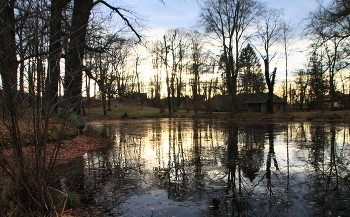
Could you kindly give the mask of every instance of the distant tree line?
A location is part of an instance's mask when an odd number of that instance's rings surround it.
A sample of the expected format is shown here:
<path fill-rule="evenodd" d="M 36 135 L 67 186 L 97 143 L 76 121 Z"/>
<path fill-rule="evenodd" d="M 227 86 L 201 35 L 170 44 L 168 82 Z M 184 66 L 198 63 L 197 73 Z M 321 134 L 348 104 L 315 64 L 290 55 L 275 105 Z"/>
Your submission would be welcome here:
<path fill-rule="evenodd" d="M 234 0 L 226 1 L 206 0 L 201 2 L 200 23 L 204 28 L 202 33 L 181 29 L 172 29 L 154 44 L 156 48 L 152 50 L 153 61 L 158 60 L 157 70 L 161 66 L 166 73 L 167 101 L 169 112 L 174 111 L 180 104 L 180 98 L 189 93 L 192 100 L 191 107 L 194 111 L 198 111 L 199 96 L 223 95 L 230 97 L 230 111 L 236 112 L 241 111 L 242 95 L 247 94 L 243 99 L 254 93 L 268 91 L 267 112 L 273 114 L 273 96 L 276 91 L 276 79 L 277 67 L 271 67 L 279 61 L 280 56 L 284 56 L 285 64 L 285 82 L 281 92 L 286 101 L 297 106 L 301 109 L 306 105 L 311 109 L 323 109 L 324 97 L 327 93 L 334 101 L 338 90 L 343 93 L 349 92 L 349 77 L 343 73 L 348 69 L 348 46 L 349 26 L 347 21 L 349 17 L 347 1 L 334 1 L 329 6 L 320 5 L 318 10 L 310 14 L 307 20 L 305 28 L 300 36 L 295 35 L 302 30 L 293 26 L 291 21 L 287 22 L 284 18 L 283 11 L 270 8 L 267 4 L 254 0 Z M 304 44 L 310 51 L 305 69 L 301 69 L 297 72 L 288 72 L 288 58 L 293 49 L 291 45 L 297 37 L 307 38 L 310 44 Z M 348 107 L 349 98 L 343 95 L 343 106 Z M 185 91 L 186 84 L 191 87 L 192 92 Z M 185 69 L 189 76 L 182 76 Z M 159 87 L 154 89 L 160 90 L 159 83 L 153 82 Z M 210 72 L 216 74 L 216 76 L 210 76 Z M 217 52 L 210 52 L 215 48 Z M 188 81 L 182 80 L 189 77 Z M 195 37 L 196 41 L 190 40 Z M 210 80 L 214 77 L 219 79 Z M 159 80 L 159 75 L 155 78 Z M 207 84 L 211 84 L 208 89 Z"/>

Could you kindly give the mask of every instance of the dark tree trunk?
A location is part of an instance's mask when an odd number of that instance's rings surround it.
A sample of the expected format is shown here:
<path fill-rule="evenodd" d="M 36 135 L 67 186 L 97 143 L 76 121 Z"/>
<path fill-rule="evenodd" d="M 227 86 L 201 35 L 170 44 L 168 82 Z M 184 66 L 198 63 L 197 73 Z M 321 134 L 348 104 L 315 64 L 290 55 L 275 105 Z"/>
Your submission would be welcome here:
<path fill-rule="evenodd" d="M 194 63 L 193 66 L 194 81 L 193 84 L 193 98 L 194 112 L 197 113 L 199 109 L 198 94 L 199 78 L 199 65 L 198 63 Z"/>
<path fill-rule="evenodd" d="M 61 45 L 62 37 L 62 22 L 63 18 L 62 14 L 64 7 L 72 0 L 51 0 L 51 7 L 50 12 L 51 10 L 50 29 L 50 38 L 48 68 L 49 66 L 46 83 L 46 89 L 44 95 L 45 100 L 44 102 L 45 110 L 45 114 L 56 113 L 58 112 L 58 98 L 60 71 L 60 58 L 62 50 L 62 43 Z"/>
<path fill-rule="evenodd" d="M 84 47 L 86 40 L 85 38 L 89 19 L 90 12 L 92 8 L 93 4 L 93 0 L 74 0 L 74 6 L 72 20 L 71 32 L 68 51 L 67 52 L 66 58 L 65 85 L 65 108 L 66 112 L 77 114 L 80 114 L 80 110 L 82 102 L 82 66 L 84 55 Z"/>
<path fill-rule="evenodd" d="M 172 112 L 172 106 L 171 91 L 171 87 L 170 87 L 168 75 L 167 76 L 166 82 L 167 88 L 167 99 L 169 114 L 173 113 Z"/>
<path fill-rule="evenodd" d="M 273 101 L 275 77 L 277 68 L 274 69 L 271 76 L 270 77 L 269 68 L 269 63 L 268 59 L 266 59 L 264 60 L 265 70 L 265 75 L 266 83 L 268 87 L 268 92 L 267 109 L 267 113 L 270 114 L 274 113 L 273 108 Z"/>
<path fill-rule="evenodd" d="M 103 81 L 101 86 L 102 86 L 101 94 L 102 96 L 101 95 L 102 101 L 103 109 L 103 113 L 106 117 L 107 113 L 107 109 L 106 90 L 103 88 L 105 88 L 103 83 Z"/>
<path fill-rule="evenodd" d="M 108 94 L 107 103 L 108 109 L 107 107 L 107 111 L 112 111 L 111 105 L 112 97 L 112 96 L 109 92 Z M 142 104 L 142 101 L 141 102 Z"/>
<path fill-rule="evenodd" d="M 226 53 L 226 70 L 226 78 L 227 88 L 230 94 L 232 104 L 233 108 L 232 110 L 233 112 L 237 112 L 238 110 L 238 105 L 236 101 L 237 87 L 237 75 L 235 71 L 234 60 L 232 54 L 232 48 L 230 48 L 228 56 Z"/>
<path fill-rule="evenodd" d="M 22 148 L 22 142 L 20 139 L 20 132 L 17 121 L 18 113 L 16 103 L 18 94 L 17 87 L 17 69 L 18 65 L 16 53 L 17 51 L 15 34 L 16 24 L 14 12 L 14 1 L 0 0 L 0 71 L 3 89 L 1 94 L 3 107 L 3 121 L 6 121 L 6 125 L 10 133 L 10 143 L 12 150 L 12 156 L 16 164 L 12 167 L 16 169 L 10 171 L 13 184 L 13 192 L 12 196 L 19 210 L 18 211 L 20 214 L 24 201 L 26 189 L 23 188 L 25 182 L 27 185 L 27 177 L 24 170 L 25 166 Z M 1 162 L 1 166 L 5 165 L 4 162 Z"/>
<path fill-rule="evenodd" d="M 15 28 L 14 5 L 5 0 L 0 0 L 0 73 L 2 78 L 3 94 L 4 109 L 5 115 L 9 115 L 11 119 L 11 117 L 16 117 L 17 114 L 15 101 L 17 96 L 17 70 L 18 64 L 16 55 L 17 47 L 16 49 Z"/>

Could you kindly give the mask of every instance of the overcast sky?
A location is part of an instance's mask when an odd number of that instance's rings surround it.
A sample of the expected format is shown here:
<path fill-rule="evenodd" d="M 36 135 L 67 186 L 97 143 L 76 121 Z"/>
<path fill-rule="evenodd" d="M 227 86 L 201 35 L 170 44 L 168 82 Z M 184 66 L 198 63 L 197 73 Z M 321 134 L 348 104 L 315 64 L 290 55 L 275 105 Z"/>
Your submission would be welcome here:
<path fill-rule="evenodd" d="M 192 27 L 196 25 L 199 16 L 200 8 L 198 4 L 202 2 L 202 0 L 164 0 L 165 5 L 156 0 L 125 0 L 124 3 L 130 6 L 133 10 L 147 19 L 145 23 L 148 28 L 148 31 L 144 31 L 144 34 L 151 36 L 155 34 L 164 34 L 166 30 L 182 27 Z M 297 24 L 309 15 L 308 14 L 316 9 L 319 4 L 318 4 L 316 0 L 265 0 L 271 8 L 284 8 L 286 19 L 293 19 Z"/>

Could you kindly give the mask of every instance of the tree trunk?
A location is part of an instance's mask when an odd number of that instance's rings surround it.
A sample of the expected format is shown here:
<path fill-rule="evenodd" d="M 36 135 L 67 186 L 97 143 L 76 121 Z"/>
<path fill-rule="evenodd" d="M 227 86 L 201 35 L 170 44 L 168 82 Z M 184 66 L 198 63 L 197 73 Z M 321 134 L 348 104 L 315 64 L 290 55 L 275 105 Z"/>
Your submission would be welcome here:
<path fill-rule="evenodd" d="M 13 184 L 13 197 L 20 214 L 23 203 L 25 191 L 23 183 L 27 180 L 24 169 L 25 167 L 19 126 L 17 121 L 18 116 L 16 103 L 18 94 L 17 89 L 17 69 L 18 65 L 16 53 L 17 50 L 15 34 L 16 24 L 14 10 L 14 1 L 0 0 L 0 71 L 3 89 L 1 94 L 3 107 L 3 121 L 6 121 L 6 126 L 8 127 L 10 138 L 10 144 L 12 148 L 13 154 L 12 156 L 15 161 L 14 169 L 10 171 Z"/>
<path fill-rule="evenodd" d="M 106 90 L 103 88 L 105 88 L 103 82 L 102 82 L 101 99 L 102 99 L 103 111 L 104 116 L 108 115 L 107 114 L 107 109 L 106 94 Z"/>
<path fill-rule="evenodd" d="M 12 5 L 5 0 L 0 0 L 0 73 L 2 78 L 3 94 L 4 111 L 5 115 L 11 118 L 16 116 L 17 110 L 15 101 L 17 97 L 17 70 L 18 64 L 16 55 L 17 47 L 16 49 L 15 28 L 15 24 L 14 5 Z"/>
<path fill-rule="evenodd" d="M 85 83 L 86 87 L 87 103 L 89 110 L 89 115 L 90 113 L 91 103 L 90 90 L 91 82 L 90 78 L 86 75 L 85 77 L 86 81 L 86 85 Z"/>
<path fill-rule="evenodd" d="M 65 86 L 65 108 L 66 112 L 77 114 L 80 114 L 80 110 L 82 101 L 82 66 L 84 55 L 84 47 L 86 40 L 85 38 L 89 19 L 90 12 L 92 8 L 93 4 L 93 0 L 74 0 L 74 6 L 72 20 L 71 32 L 69 46 L 66 57 Z"/>
<path fill-rule="evenodd" d="M 169 114 L 173 113 L 172 112 L 172 106 L 171 93 L 171 89 L 169 85 L 168 71 L 167 73 L 167 77 L 166 81 L 167 89 L 167 99 Z"/>
<path fill-rule="evenodd" d="M 112 90 L 109 90 L 108 93 L 107 97 L 108 103 L 108 107 L 107 111 L 112 111 L 111 107 L 112 95 L 110 91 Z"/>
<path fill-rule="evenodd" d="M 273 109 L 273 105 L 274 85 L 276 72 L 277 68 L 274 68 L 274 70 L 272 73 L 271 77 L 270 79 L 269 67 L 269 63 L 268 59 L 266 59 L 264 60 L 265 70 L 265 75 L 266 83 L 268 87 L 268 91 L 267 108 L 267 113 L 270 114 L 274 113 Z"/>
<path fill-rule="evenodd" d="M 198 103 L 199 105 L 198 99 L 198 95 L 199 79 L 199 65 L 198 63 L 194 63 L 193 66 L 194 81 L 193 84 L 193 100 L 194 112 L 197 113 L 198 113 L 199 108 Z"/>
<path fill-rule="evenodd" d="M 49 26 L 50 24 L 50 40 L 49 51 L 48 70 L 46 84 L 46 89 L 44 95 L 45 100 L 44 103 L 45 109 L 44 107 L 46 116 L 51 113 L 58 113 L 58 93 L 59 89 L 60 67 L 60 58 L 62 50 L 61 39 L 62 41 L 62 25 L 63 15 L 62 17 L 63 8 L 72 0 L 51 0 L 51 16 Z"/>
<path fill-rule="evenodd" d="M 226 74 L 226 78 L 227 88 L 231 97 L 232 107 L 233 105 L 233 110 L 231 111 L 235 112 L 238 111 L 238 105 L 236 101 L 237 87 L 237 76 L 235 72 L 234 64 L 234 60 L 232 54 L 232 48 L 229 49 L 229 54 L 226 53 Z"/>
<path fill-rule="evenodd" d="M 168 68 L 168 62 L 167 64 L 168 58 L 168 48 L 165 34 L 163 37 L 164 41 L 165 54 L 164 65 L 165 63 L 166 77 L 167 93 L 167 99 L 169 114 L 173 113 L 172 112 L 172 107 L 171 92 L 170 79 Z"/>

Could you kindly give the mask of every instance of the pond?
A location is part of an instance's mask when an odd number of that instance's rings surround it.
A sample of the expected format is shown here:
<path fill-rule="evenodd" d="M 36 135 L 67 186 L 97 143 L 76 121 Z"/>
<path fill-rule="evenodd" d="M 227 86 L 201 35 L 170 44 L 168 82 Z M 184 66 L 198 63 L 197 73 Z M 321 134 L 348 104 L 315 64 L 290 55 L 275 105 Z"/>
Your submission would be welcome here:
<path fill-rule="evenodd" d="M 89 153 L 84 156 L 82 173 L 85 196 L 91 199 L 91 205 L 105 216 L 348 216 L 350 212 L 350 144 L 350 128 L 349 124 L 300 122 L 284 123 L 237 123 L 230 121 L 179 119 L 161 119 L 118 122 L 96 122 L 87 126 L 86 133 L 93 131 L 114 139 L 115 143 L 111 149 L 93 153 Z M 220 206 L 214 204 L 218 202 Z"/>

